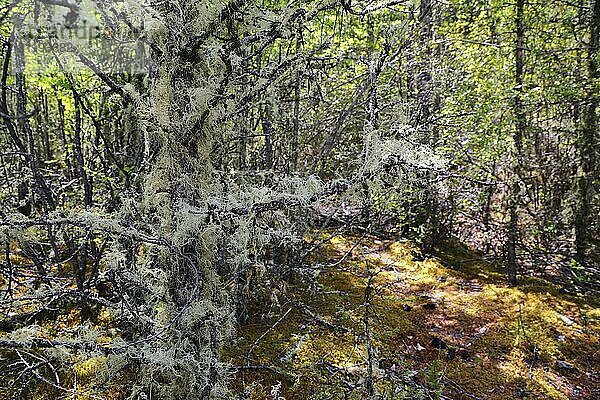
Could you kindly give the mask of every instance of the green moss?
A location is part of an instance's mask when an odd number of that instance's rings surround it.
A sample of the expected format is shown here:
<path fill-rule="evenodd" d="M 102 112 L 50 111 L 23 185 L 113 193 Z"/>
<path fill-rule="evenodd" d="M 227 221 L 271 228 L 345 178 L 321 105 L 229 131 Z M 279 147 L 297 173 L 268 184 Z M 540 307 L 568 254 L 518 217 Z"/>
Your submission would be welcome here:
<path fill-rule="evenodd" d="M 251 323 L 239 328 L 236 342 L 223 351 L 223 358 L 235 365 L 266 366 L 235 374 L 231 389 L 237 393 L 244 387 L 251 392 L 250 399 L 271 399 L 272 388 L 281 384 L 280 395 L 287 399 L 363 399 L 364 393 L 360 384 L 365 378 L 365 293 L 369 276 L 373 274 L 370 316 L 371 340 L 383 369 L 375 385 L 381 394 L 395 392 L 407 397 L 419 397 L 404 383 L 412 380 L 428 390 L 433 399 L 441 390 L 447 398 L 460 398 L 465 393 L 488 399 L 539 398 L 558 400 L 567 399 L 575 386 L 586 388 L 593 384 L 590 372 L 600 370 L 600 310 L 596 300 L 561 293 L 560 288 L 539 278 L 522 278 L 520 287 L 507 287 L 500 266 L 481 261 L 481 256 L 456 243 L 438 253 L 439 257 L 416 262 L 414 256 L 419 250 L 410 243 L 387 241 L 369 237 L 362 238 L 360 246 L 354 246 L 358 237 L 320 233 L 319 240 L 329 239 L 310 260 L 322 264 L 334 263 L 353 248 L 352 253 L 343 262 L 320 272 L 317 290 L 292 285 L 282 286 L 263 296 L 256 296 L 250 305 Z M 99 341 L 109 343 L 115 335 L 105 333 L 117 324 L 103 308 L 83 310 L 71 308 L 57 314 L 55 320 L 39 323 L 50 337 L 60 335 L 61 331 L 88 321 L 101 328 Z M 60 377 L 66 386 L 76 377 L 82 391 L 99 386 L 107 372 L 104 357 L 71 360 L 75 365 Z M 106 399 L 121 399 L 123 390 L 106 387 Z M 41 384 L 38 399 L 47 399 L 56 394 Z M 556 366 L 559 360 L 573 364 L 574 371 L 562 371 Z M 276 305 L 264 300 L 274 294 L 280 300 Z M 434 339 L 444 342 L 441 349 L 431 345 Z"/>

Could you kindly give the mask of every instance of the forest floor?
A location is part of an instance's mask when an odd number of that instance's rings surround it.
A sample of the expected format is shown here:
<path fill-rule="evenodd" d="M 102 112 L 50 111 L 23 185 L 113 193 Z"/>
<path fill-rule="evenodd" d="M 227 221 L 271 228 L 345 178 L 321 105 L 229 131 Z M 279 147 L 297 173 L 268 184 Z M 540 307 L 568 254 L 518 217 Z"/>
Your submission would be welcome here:
<path fill-rule="evenodd" d="M 518 287 L 508 287 L 500 267 L 481 261 L 481 257 L 458 244 L 444 243 L 437 257 L 419 260 L 419 250 L 409 242 L 385 240 L 374 237 L 330 236 L 320 235 L 324 244 L 308 263 L 311 271 L 318 275 L 318 285 L 308 289 L 297 276 L 295 284 L 283 284 L 269 293 L 270 301 L 256 302 L 249 323 L 240 329 L 238 341 L 226 351 L 226 358 L 240 367 L 233 385 L 256 399 L 363 399 L 376 392 L 384 399 L 600 399 L 600 299 L 585 295 L 571 296 L 559 287 L 543 279 L 522 277 Z"/>
<path fill-rule="evenodd" d="M 238 368 L 232 379 L 232 390 L 245 399 L 291 400 L 360 399 L 374 398 L 383 400 L 420 399 L 600 399 L 600 298 L 583 294 L 573 295 L 547 280 L 522 276 L 517 287 L 508 287 L 501 266 L 483 262 L 481 256 L 456 243 L 441 243 L 435 257 L 424 258 L 416 246 L 407 241 L 387 240 L 371 236 L 322 232 L 305 237 L 309 243 L 320 243 L 317 250 L 305 259 L 304 276 L 294 273 L 285 282 L 275 277 L 270 290 L 257 294 L 250 306 L 249 323 L 240 327 L 236 342 L 226 349 L 224 359 Z M 123 399 L 122 387 L 106 387 L 106 373 L 102 373 L 104 355 L 91 359 L 83 358 L 73 366 L 75 377 L 64 377 L 63 384 L 104 391 L 107 400 Z M 51 337 L 57 326 L 78 326 L 85 320 L 83 311 L 74 310 L 41 323 L 39 327 Z M 0 399 L 14 398 L 10 389 L 10 376 L 0 369 Z M 51 388 L 41 385 L 34 398 L 57 399 Z M 109 326 L 113 320 L 99 311 L 95 322 Z M 115 338 L 99 337 L 108 343 Z"/>

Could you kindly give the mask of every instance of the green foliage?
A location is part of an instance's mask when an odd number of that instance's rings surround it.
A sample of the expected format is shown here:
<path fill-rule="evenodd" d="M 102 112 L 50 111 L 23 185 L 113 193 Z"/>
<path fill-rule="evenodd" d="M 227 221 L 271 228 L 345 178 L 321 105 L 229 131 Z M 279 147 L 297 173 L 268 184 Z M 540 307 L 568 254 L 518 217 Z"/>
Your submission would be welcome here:
<path fill-rule="evenodd" d="M 531 345 L 545 368 L 574 349 L 557 343 L 551 325 L 557 321 L 548 305 L 568 307 L 561 298 L 499 287 L 500 262 L 492 272 L 483 262 L 463 265 L 462 274 L 490 280 L 480 294 L 463 301 L 448 287 L 462 279 L 432 260 L 415 263 L 401 242 L 388 243 L 391 251 L 346 262 L 364 249 L 335 234 L 325 255 L 311 255 L 301 237 L 332 221 L 364 232 L 380 230 L 388 237 L 409 237 L 431 255 L 444 235 L 455 235 L 502 260 L 505 254 L 506 224 L 517 208 L 519 255 L 525 276 L 541 265 L 554 273 L 568 265 L 570 285 L 594 289 L 597 271 L 580 261 L 569 263 L 575 198 L 581 194 L 571 183 L 582 176 L 580 131 L 597 79 L 586 75 L 586 43 L 590 22 L 585 7 L 567 3 L 526 2 L 523 18 L 525 37 L 523 84 L 515 88 L 515 6 L 501 1 L 391 2 L 310 0 L 306 1 L 213 1 L 43 2 L 32 0 L 0 5 L 0 36 L 6 69 L 1 99 L 0 155 L 4 185 L 0 186 L 0 236 L 2 248 L 0 326 L 9 342 L 6 365 L 15 366 L 17 397 L 47 398 L 51 396 L 177 399 L 231 398 L 232 358 L 256 379 L 246 388 L 266 398 L 298 396 L 363 398 L 370 390 L 392 398 L 440 397 L 450 388 L 443 382 L 447 373 L 470 384 L 479 397 L 493 384 L 522 385 L 538 394 L 560 397 L 545 381 L 523 384 Z M 476 362 L 490 368 L 480 382 L 463 369 L 474 366 L 468 359 L 450 364 L 420 348 L 430 340 L 415 330 L 405 310 L 420 305 L 416 290 L 446 289 L 461 324 L 474 324 L 482 310 L 487 318 L 497 304 L 509 310 L 518 302 L 530 302 L 517 323 L 497 318 L 498 327 L 476 344 L 489 350 L 493 363 L 478 354 Z M 13 16 L 35 26 L 54 20 L 80 22 L 85 12 L 105 28 L 108 40 L 88 43 L 45 35 L 21 48 Z M 367 337 L 402 369 L 377 378 L 373 388 L 366 384 Z M 373 301 L 378 318 L 365 317 L 367 288 L 374 281 L 385 295 Z M 411 358 L 426 354 L 426 363 L 406 359 L 396 347 L 409 336 L 416 337 Z M 514 149 L 515 124 L 521 111 L 526 121 L 522 149 Z M 596 215 L 597 180 L 592 178 L 588 215 Z M 503 382 L 500 374 L 514 366 L 522 376 Z M 401 280 L 414 281 L 405 298 L 399 299 L 392 290 L 406 289 Z M 472 253 L 464 249 L 446 260 L 455 264 Z M 260 313 L 273 325 L 283 314 L 287 317 L 265 333 Z M 270 346 L 253 350 L 252 341 L 264 339 Z M 324 264 L 343 267 L 343 271 L 322 269 Z M 372 318 L 372 336 L 363 325 Z M 232 342 L 246 353 L 231 351 Z"/>

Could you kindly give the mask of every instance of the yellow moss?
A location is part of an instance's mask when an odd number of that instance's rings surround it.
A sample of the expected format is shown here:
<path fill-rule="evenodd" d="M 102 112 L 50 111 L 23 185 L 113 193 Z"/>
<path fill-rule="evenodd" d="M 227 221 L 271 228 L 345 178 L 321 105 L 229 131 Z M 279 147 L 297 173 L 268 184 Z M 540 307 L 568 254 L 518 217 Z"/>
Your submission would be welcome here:
<path fill-rule="evenodd" d="M 107 358 L 103 356 L 90 358 L 75 364 L 72 369 L 76 375 L 78 382 L 85 384 L 95 381 L 96 382 L 102 382 L 108 374 Z"/>
<path fill-rule="evenodd" d="M 335 235 L 337 236 L 333 236 L 329 241 L 334 246 L 342 244 L 346 244 L 347 242 L 346 238 L 340 235 Z"/>
<path fill-rule="evenodd" d="M 329 273 L 325 272 L 321 277 L 319 281 L 324 287 L 330 290 L 334 290 L 343 291 L 351 293 L 359 291 L 361 292 L 364 290 L 365 284 L 364 280 L 349 272 L 345 272 Z"/>
<path fill-rule="evenodd" d="M 353 335 L 349 334 L 338 334 L 326 331 L 322 331 L 311 335 L 297 352 L 295 366 L 300 367 L 304 365 L 312 365 L 326 355 L 326 361 L 342 367 L 353 365 L 362 361 L 361 352 L 355 345 L 355 341 Z"/>
<path fill-rule="evenodd" d="M 415 333 L 414 326 L 403 309 L 404 302 L 395 297 L 381 299 L 374 301 L 374 312 L 376 316 L 374 321 L 375 335 L 382 343 L 388 340 L 410 335 Z"/>
<path fill-rule="evenodd" d="M 438 360 L 449 378 L 469 392 L 486 399 L 512 399 L 522 397 L 564 400 L 570 385 L 585 385 L 586 369 L 599 370 L 599 362 L 588 354 L 598 354 L 600 347 L 600 309 L 588 299 L 563 295 L 552 285 L 540 279 L 524 279 L 521 287 L 506 287 L 503 271 L 496 266 L 480 262 L 460 262 L 460 260 L 478 258 L 466 248 L 458 246 L 448 258 L 415 262 L 412 257 L 416 250 L 410 243 L 388 242 L 367 238 L 344 262 L 333 270 L 323 270 L 318 280 L 324 293 L 316 294 L 291 286 L 287 295 L 299 299 L 315 313 L 328 322 L 352 328 L 355 333 L 363 332 L 364 300 L 367 272 L 379 272 L 374 282 L 375 287 L 371 323 L 373 343 L 380 357 L 399 362 L 410 360 L 418 370 Z M 307 393 L 314 394 L 314 398 L 343 398 L 342 384 L 317 365 L 322 361 L 340 367 L 349 367 L 364 360 L 364 337 L 332 332 L 301 312 L 294 311 L 270 333 L 264 337 L 253 353 L 257 362 L 280 366 L 282 357 L 296 346 L 297 350 L 284 367 L 297 377 L 283 383 L 283 396 L 289 400 L 307 398 Z M 249 345 L 274 323 L 275 317 L 250 327 L 245 327 L 240 333 L 244 337 L 229 354 L 243 362 Z M 356 238 L 340 236 L 335 236 L 316 256 L 330 263 L 355 245 Z M 247 375 L 247 383 L 261 381 L 264 385 L 254 398 L 261 399 L 268 398 L 270 385 L 287 378 L 271 372 L 261 371 Z M 556 369 L 556 360 L 566 360 L 578 369 L 571 378 Z M 446 340 L 449 349 L 441 351 L 430 347 L 433 336 Z M 568 316 L 574 323 L 566 324 L 560 316 Z M 415 350 L 417 342 L 425 349 Z M 420 307 L 433 303 L 433 308 Z M 451 391 L 445 394 L 453 399 Z"/>
<path fill-rule="evenodd" d="M 29 266 L 33 265 L 33 263 L 30 259 L 20 255 L 19 254 L 11 253 L 10 256 L 10 262 L 13 264 L 21 266 Z"/>
<path fill-rule="evenodd" d="M 414 245 L 409 242 L 405 242 L 395 241 L 389 246 L 389 250 L 392 255 L 397 258 L 412 260 L 412 255 L 419 251 Z"/>
<path fill-rule="evenodd" d="M 567 389 L 562 382 L 562 377 L 550 371 L 546 371 L 540 368 L 537 368 L 532 371 L 532 378 L 528 382 L 528 389 L 536 393 L 545 393 L 545 397 L 558 400 L 568 400 L 569 396 L 556 388 L 561 388 L 566 391 Z"/>

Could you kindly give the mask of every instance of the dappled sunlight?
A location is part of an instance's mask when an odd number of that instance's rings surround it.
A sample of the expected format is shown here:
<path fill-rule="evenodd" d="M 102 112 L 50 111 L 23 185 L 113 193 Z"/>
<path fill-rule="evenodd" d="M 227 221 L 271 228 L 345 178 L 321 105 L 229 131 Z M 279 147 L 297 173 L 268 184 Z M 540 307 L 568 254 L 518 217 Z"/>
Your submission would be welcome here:
<path fill-rule="evenodd" d="M 252 399 L 270 399 L 275 387 L 285 399 L 361 399 L 368 372 L 369 355 L 365 321 L 369 321 L 368 337 L 374 352 L 373 385 L 381 391 L 412 393 L 441 391 L 448 398 L 510 399 L 518 398 L 593 399 L 599 386 L 597 372 L 600 368 L 600 310 L 595 302 L 561 293 L 550 283 L 539 279 L 528 281 L 517 287 L 509 287 L 496 279 L 496 266 L 479 263 L 465 268 L 452 264 L 452 256 L 421 260 L 417 247 L 408 242 L 384 240 L 369 236 L 322 234 L 323 246 L 307 259 L 319 268 L 317 286 L 312 288 L 281 282 L 274 286 L 267 303 L 258 295 L 250 306 L 250 322 L 239 327 L 237 340 L 224 350 L 223 357 L 239 370 L 233 375 L 233 390 L 252 387 Z M 121 335 L 115 317 L 103 307 L 83 308 L 70 307 L 39 323 L 37 336 L 49 339 L 59 337 L 63 331 L 86 326 L 89 342 L 109 346 Z M 70 357 L 72 368 L 59 374 L 63 383 L 72 386 L 76 382 L 80 390 L 74 399 L 101 389 L 119 399 L 120 392 L 102 386 L 115 377 L 110 374 L 119 358 L 98 355 L 90 358 Z M 52 398 L 54 391 L 41 384 L 38 399 Z M 125 370 L 121 380 L 135 372 Z"/>
<path fill-rule="evenodd" d="M 416 261 L 417 248 L 406 242 L 383 241 L 374 237 L 336 236 L 331 238 L 321 250 L 321 254 L 349 254 L 342 264 L 320 271 L 319 292 L 312 294 L 298 287 L 289 287 L 287 293 L 310 307 L 312 315 L 298 313 L 271 328 L 274 318 L 264 322 L 260 331 L 253 326 L 240 328 L 245 343 L 254 340 L 266 330 L 272 329 L 256 346 L 257 362 L 275 364 L 295 373 L 294 383 L 283 384 L 282 391 L 286 398 L 305 398 L 299 394 L 307 390 L 317 398 L 325 392 L 336 398 L 343 398 L 344 382 L 364 380 L 367 355 L 364 339 L 365 292 L 370 275 L 376 292 L 372 302 L 371 339 L 384 375 L 401 370 L 410 375 L 412 370 L 425 369 L 435 361 L 443 371 L 440 379 L 449 398 L 475 397 L 489 399 L 540 398 L 557 399 L 590 398 L 598 383 L 594 374 L 600 366 L 598 358 L 600 332 L 599 325 L 600 309 L 582 299 L 559 294 L 550 283 L 539 280 L 532 282 L 533 289 L 526 284 L 518 287 L 508 287 L 497 280 L 495 266 L 479 263 L 462 269 L 460 265 L 449 268 L 447 263 L 453 264 L 452 256 Z M 262 380 L 263 384 L 278 382 L 275 375 L 268 380 Z M 241 356 L 232 349 L 228 352 L 234 360 Z M 263 371 L 255 376 L 270 376 Z M 381 388 L 385 387 L 385 379 L 381 378 Z M 238 348 L 248 348 L 241 341 Z M 332 325 L 327 328 L 320 320 Z"/>

